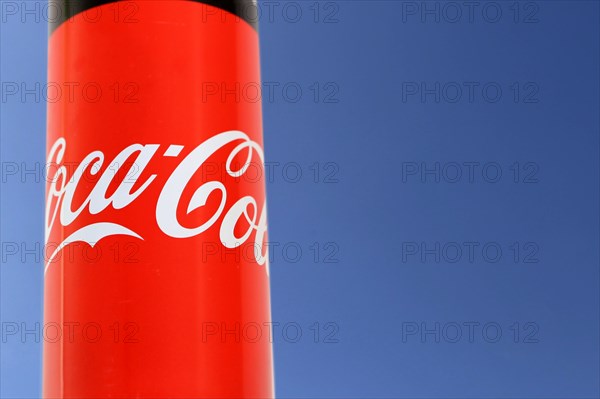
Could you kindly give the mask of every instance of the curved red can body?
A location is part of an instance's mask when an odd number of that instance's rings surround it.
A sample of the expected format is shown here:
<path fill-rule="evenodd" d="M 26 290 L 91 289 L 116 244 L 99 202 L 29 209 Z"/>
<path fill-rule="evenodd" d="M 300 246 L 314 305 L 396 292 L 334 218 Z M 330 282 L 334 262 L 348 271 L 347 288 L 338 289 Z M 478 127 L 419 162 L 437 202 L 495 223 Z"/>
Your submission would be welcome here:
<path fill-rule="evenodd" d="M 150 1 L 82 1 L 71 11 L 67 2 L 61 2 L 63 17 L 52 29 L 49 41 L 48 147 L 46 228 L 43 396 L 47 398 L 98 398 L 117 397 L 178 398 L 273 397 L 273 381 L 261 105 L 260 96 L 248 96 L 248 87 L 260 88 L 258 35 L 254 26 L 240 12 L 248 2 Z"/>

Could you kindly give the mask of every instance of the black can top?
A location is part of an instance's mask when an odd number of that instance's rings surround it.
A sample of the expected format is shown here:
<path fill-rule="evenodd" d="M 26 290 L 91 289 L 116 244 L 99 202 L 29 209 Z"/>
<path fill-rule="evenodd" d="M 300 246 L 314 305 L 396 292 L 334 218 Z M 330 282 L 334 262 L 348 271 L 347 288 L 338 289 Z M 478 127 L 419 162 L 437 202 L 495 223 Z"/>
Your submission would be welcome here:
<path fill-rule="evenodd" d="M 55 10 L 55 17 L 50 19 L 49 29 L 51 33 L 63 23 L 72 17 L 89 9 L 110 3 L 114 3 L 120 1 L 134 2 L 153 1 L 163 1 L 167 4 L 168 0 L 49 0 L 51 9 Z M 248 23 L 255 29 L 257 29 L 258 21 L 258 13 L 256 0 L 185 0 L 204 4 L 219 8 L 232 14 L 240 18 Z"/>

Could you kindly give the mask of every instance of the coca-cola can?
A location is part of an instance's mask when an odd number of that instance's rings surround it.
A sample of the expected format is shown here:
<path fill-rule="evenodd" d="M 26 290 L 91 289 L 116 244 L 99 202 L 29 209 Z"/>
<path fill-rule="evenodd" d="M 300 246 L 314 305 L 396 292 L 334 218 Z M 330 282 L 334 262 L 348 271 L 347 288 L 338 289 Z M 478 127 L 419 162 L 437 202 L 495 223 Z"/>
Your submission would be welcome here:
<path fill-rule="evenodd" d="M 49 40 L 49 84 L 61 93 L 48 102 L 45 276 L 43 391 L 44 398 L 220 398 L 273 397 L 273 378 L 266 204 L 260 85 L 259 46 L 255 4 L 250 0 L 215 1 L 150 0 L 128 1 L 87 0 L 82 1 L 54 0 Z"/>

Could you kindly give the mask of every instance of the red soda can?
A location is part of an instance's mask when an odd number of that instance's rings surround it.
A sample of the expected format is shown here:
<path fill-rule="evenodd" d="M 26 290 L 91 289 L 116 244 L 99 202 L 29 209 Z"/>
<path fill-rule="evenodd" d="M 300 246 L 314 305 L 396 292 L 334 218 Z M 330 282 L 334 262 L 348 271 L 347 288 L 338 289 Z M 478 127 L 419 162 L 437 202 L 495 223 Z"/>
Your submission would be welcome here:
<path fill-rule="evenodd" d="M 49 70 L 48 100 L 43 391 L 44 398 L 267 398 L 273 396 L 272 350 L 266 208 L 260 89 L 259 44 L 256 22 L 256 4 L 249 0 L 216 1 L 150 0 L 126 1 L 87 0 L 55 0 L 50 3 Z"/>

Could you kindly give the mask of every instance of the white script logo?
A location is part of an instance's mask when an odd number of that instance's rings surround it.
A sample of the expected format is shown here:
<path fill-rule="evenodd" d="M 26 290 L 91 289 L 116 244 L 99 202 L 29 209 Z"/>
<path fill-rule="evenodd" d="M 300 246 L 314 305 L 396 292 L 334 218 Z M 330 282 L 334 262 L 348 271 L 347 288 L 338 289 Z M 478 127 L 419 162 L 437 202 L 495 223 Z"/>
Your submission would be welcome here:
<path fill-rule="evenodd" d="M 235 248 L 245 243 L 255 231 L 254 257 L 258 265 L 265 265 L 268 274 L 268 261 L 263 249 L 263 241 L 267 230 L 266 215 L 266 200 L 259 209 L 256 199 L 251 196 L 243 196 L 225 211 L 228 190 L 220 180 L 204 181 L 195 191 L 187 207 L 187 214 L 204 206 L 211 194 L 217 191 L 222 195 L 218 209 L 202 224 L 192 228 L 182 226 L 177 217 L 177 210 L 184 190 L 193 176 L 213 154 L 230 144 L 240 142 L 229 154 L 225 165 L 226 173 L 232 177 L 241 177 L 246 173 L 255 153 L 263 164 L 264 158 L 262 147 L 240 131 L 227 131 L 214 136 L 199 145 L 182 160 L 165 183 L 156 202 L 155 213 L 156 222 L 163 233 L 174 238 L 187 238 L 201 234 L 213 226 L 220 217 L 224 215 L 219 230 L 220 241 L 226 248 Z M 92 216 L 99 214 L 110 206 L 118 210 L 125 208 L 137 199 L 153 182 L 157 175 L 151 175 L 134 191 L 132 190 L 144 170 L 160 148 L 160 144 L 133 144 L 122 150 L 102 173 L 88 196 L 77 209 L 73 209 L 73 199 L 83 176 L 87 172 L 94 176 L 98 175 L 106 159 L 103 151 L 93 151 L 80 162 L 70 177 L 63 160 L 67 145 L 65 138 L 58 138 L 51 147 L 47 162 L 57 165 L 56 172 L 50 179 L 46 208 L 46 244 L 56 222 L 65 227 L 73 223 L 86 208 Z M 123 225 L 107 221 L 82 226 L 63 240 L 46 262 L 45 271 L 64 247 L 75 242 L 84 242 L 92 246 L 105 237 L 116 235 L 125 235 L 144 240 L 139 234 Z M 110 196 L 106 195 L 119 169 L 135 154 L 135 171 L 122 181 Z M 250 226 L 240 238 L 234 234 L 235 226 L 242 217 Z M 163 155 L 167 157 L 177 157 L 185 146 L 171 144 Z M 233 160 L 240 155 L 247 153 L 246 161 L 238 168 L 233 169 Z"/>

